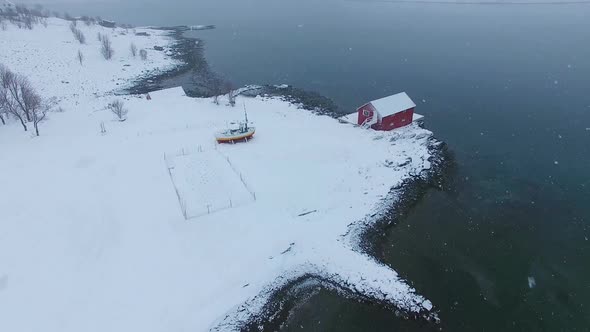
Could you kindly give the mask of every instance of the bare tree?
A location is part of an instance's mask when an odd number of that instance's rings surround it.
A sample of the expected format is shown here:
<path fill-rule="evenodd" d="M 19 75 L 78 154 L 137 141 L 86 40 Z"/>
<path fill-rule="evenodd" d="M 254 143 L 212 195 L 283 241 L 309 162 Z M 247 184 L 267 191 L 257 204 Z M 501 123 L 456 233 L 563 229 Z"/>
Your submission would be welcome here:
<path fill-rule="evenodd" d="M 85 40 L 85 36 L 83 33 L 80 29 L 76 28 L 76 25 L 72 22 L 71 26 L 70 24 L 70 29 L 74 36 L 77 41 L 81 44 L 85 44 L 86 38 Z"/>
<path fill-rule="evenodd" d="M 5 87 L 3 82 L 4 72 L 7 69 L 0 64 L 0 120 L 4 126 L 6 124 L 6 120 L 8 113 L 7 104 L 6 106 L 7 100 L 7 91 Z"/>
<path fill-rule="evenodd" d="M 1 86 L 0 89 L 0 120 L 4 126 L 5 124 L 6 126 L 6 121 L 7 111 L 4 105 L 4 99 L 6 99 L 2 96 L 5 94 L 5 88 L 4 90 Z"/>
<path fill-rule="evenodd" d="M 22 97 L 23 103 L 27 111 L 30 116 L 34 126 L 35 130 L 36 136 L 39 136 L 39 124 L 46 116 L 46 108 L 42 104 L 42 99 L 25 77 L 21 78 L 21 87 Z"/>
<path fill-rule="evenodd" d="M 106 60 L 108 60 L 112 59 L 114 52 L 111 42 L 109 37 L 105 35 L 102 36 L 101 47 L 101 53 Z"/>
<path fill-rule="evenodd" d="M 219 97 L 224 94 L 221 80 L 217 79 L 214 79 L 211 83 L 211 92 L 213 96 L 213 102 L 217 105 L 219 105 Z"/>
<path fill-rule="evenodd" d="M 236 98 L 237 96 L 236 91 L 233 86 L 230 82 L 227 82 L 224 87 L 224 89 L 226 92 L 227 90 L 229 103 L 232 107 L 235 106 Z"/>
<path fill-rule="evenodd" d="M 6 82 L 6 88 L 8 93 L 9 99 L 12 103 L 20 112 L 25 117 L 26 121 L 31 122 L 31 115 L 27 106 L 24 102 L 22 89 L 23 85 L 29 85 L 28 80 L 21 76 L 8 71 Z"/>
<path fill-rule="evenodd" d="M 25 122 L 33 122 L 35 129 L 36 135 L 39 136 L 39 123 L 45 118 L 46 110 L 42 105 L 42 99 L 30 83 L 26 77 L 14 73 L 4 67 L 0 67 L 0 107 L 3 113 L 9 113 L 19 120 L 25 131 L 29 130 Z M 3 117 L 1 122 L 5 123 Z"/>
<path fill-rule="evenodd" d="M 79 50 L 77 54 L 77 60 L 79 61 L 80 65 L 82 65 L 84 60 L 84 56 L 82 52 Z"/>
<path fill-rule="evenodd" d="M 103 36 L 99 31 L 97 34 L 97 40 L 100 42 L 102 42 Z"/>
<path fill-rule="evenodd" d="M 33 16 L 28 15 L 24 15 L 23 20 L 24 25 L 26 29 L 32 30 L 33 29 L 33 25 L 34 21 L 32 17 Z"/>
<path fill-rule="evenodd" d="M 147 61 L 147 51 L 145 49 L 141 49 L 139 52 L 140 56 L 141 59 L 145 61 L 146 59 Z"/>
<path fill-rule="evenodd" d="M 8 69 L 0 65 L 0 104 L 4 112 L 13 116 L 19 120 L 25 131 L 28 129 L 25 120 L 25 116 L 20 105 L 18 104 L 22 103 L 19 85 L 17 75 L 12 72 Z M 18 99 L 16 100 L 13 93 L 12 92 L 16 90 Z M 16 85 L 16 89 L 14 89 L 15 84 Z"/>
<path fill-rule="evenodd" d="M 133 43 L 131 43 L 130 48 L 131 55 L 134 57 L 136 57 L 137 53 L 137 46 Z"/>
<path fill-rule="evenodd" d="M 120 100 L 115 100 L 108 105 L 108 109 L 116 116 L 119 121 L 125 121 L 127 116 L 128 110 L 124 108 L 124 103 Z"/>

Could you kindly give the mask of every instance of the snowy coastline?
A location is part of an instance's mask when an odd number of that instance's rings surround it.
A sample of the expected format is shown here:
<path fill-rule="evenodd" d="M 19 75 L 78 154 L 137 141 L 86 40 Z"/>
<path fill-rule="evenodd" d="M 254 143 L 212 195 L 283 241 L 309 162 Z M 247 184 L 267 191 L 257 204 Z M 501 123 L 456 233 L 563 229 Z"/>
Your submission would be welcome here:
<path fill-rule="evenodd" d="M 12 123 L 0 129 L 2 199 L 0 205 L 4 221 L 0 226 L 0 278 L 7 281 L 0 291 L 0 311 L 13 314 L 0 322 L 0 329 L 14 331 L 44 329 L 70 331 L 138 330 L 161 331 L 185 329 L 226 331 L 238 330 L 246 324 L 269 318 L 268 305 L 274 294 L 292 282 L 310 277 L 344 292 L 396 308 L 408 314 L 436 320 L 431 302 L 419 295 L 391 269 L 361 250 L 361 233 L 378 222 L 379 216 L 403 194 L 398 189 L 417 177 L 426 178 L 433 167 L 432 159 L 438 143 L 430 132 L 414 125 L 389 133 L 365 131 L 332 118 L 301 111 L 290 102 L 274 97 L 238 98 L 238 105 L 244 105 L 260 131 L 249 145 L 216 146 L 211 135 L 227 123 L 241 117 L 241 108 L 214 104 L 211 99 L 192 99 L 178 88 L 152 93 L 152 101 L 136 95 L 122 96 L 130 112 L 128 121 L 114 122 L 104 106 L 114 98 L 113 94 L 142 75 L 176 69 L 180 62 L 164 52 L 151 51 L 147 62 L 132 58 L 126 53 L 131 42 L 144 49 L 158 44 L 170 49 L 176 40 L 163 31 L 143 29 L 150 37 L 141 37 L 111 29 L 117 57 L 109 62 L 101 59 L 93 44 L 79 46 L 73 42 L 65 20 L 51 19 L 47 28 L 37 27 L 32 31 L 13 28 L 0 32 L 1 49 L 0 63 L 29 77 L 45 98 L 55 97 L 65 113 L 52 113 L 43 126 L 43 136 L 33 139 Z M 229 196 L 229 208 L 188 220 L 183 219 L 182 204 L 199 204 L 204 194 L 214 204 L 225 199 L 224 193 L 240 195 L 239 181 L 224 183 L 225 191 L 219 192 L 207 181 L 235 173 L 245 177 L 255 198 L 239 201 Z M 82 47 L 88 55 L 83 65 L 75 64 L 75 51 Z M 24 193 L 39 205 L 32 209 L 17 197 Z M 92 39 L 100 27 L 82 27 Z M 173 185 L 183 188 L 183 199 L 174 194 Z M 106 133 L 98 133 L 100 124 L 106 124 Z M 35 322 L 24 319 L 31 314 L 39 318 Z M 199 174 L 192 180 L 183 174 Z"/>

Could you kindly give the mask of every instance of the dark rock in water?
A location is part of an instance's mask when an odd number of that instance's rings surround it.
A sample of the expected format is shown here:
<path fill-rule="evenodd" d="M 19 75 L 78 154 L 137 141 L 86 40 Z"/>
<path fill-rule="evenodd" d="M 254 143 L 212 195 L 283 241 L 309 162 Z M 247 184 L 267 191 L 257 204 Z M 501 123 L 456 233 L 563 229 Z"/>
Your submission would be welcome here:
<path fill-rule="evenodd" d="M 339 116 L 337 105 L 329 98 L 323 96 L 318 93 L 297 88 L 287 85 L 265 85 L 263 86 L 251 87 L 242 92 L 241 95 L 254 97 L 258 95 L 274 97 L 279 97 L 286 101 L 290 102 L 299 106 L 300 108 L 308 110 L 320 115 L 327 115 L 335 117 Z"/>
<path fill-rule="evenodd" d="M 159 46 L 154 46 L 154 50 L 158 51 L 162 51 L 165 49 L 163 47 Z"/>
<path fill-rule="evenodd" d="M 101 20 L 99 23 L 99 25 L 104 26 L 102 27 L 114 28 L 115 26 L 116 25 L 114 21 L 105 20 Z"/>
<path fill-rule="evenodd" d="M 139 36 L 150 36 L 150 34 L 146 32 L 138 32 L 134 35 Z"/>

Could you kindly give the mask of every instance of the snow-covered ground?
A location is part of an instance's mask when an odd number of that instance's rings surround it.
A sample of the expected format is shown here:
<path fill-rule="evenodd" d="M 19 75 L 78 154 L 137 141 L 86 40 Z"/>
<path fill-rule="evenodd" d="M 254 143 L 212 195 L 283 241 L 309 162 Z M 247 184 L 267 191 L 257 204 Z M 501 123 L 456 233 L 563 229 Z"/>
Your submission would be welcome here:
<path fill-rule="evenodd" d="M 187 98 L 179 88 L 152 93 L 150 101 L 142 96 L 124 96 L 129 113 L 127 122 L 117 122 L 104 106 L 114 98 L 109 93 L 143 71 L 174 65 L 160 53 L 150 52 L 151 62 L 143 63 L 126 55 L 131 39 L 141 48 L 172 41 L 152 30 L 150 41 L 128 35 L 113 37 L 117 59 L 108 63 L 99 57 L 97 45 L 89 45 L 84 68 L 75 62 L 76 45 L 64 21 L 51 20 L 48 29 L 0 31 L 0 60 L 13 70 L 27 75 L 45 97 L 59 96 L 66 112 L 50 114 L 37 139 L 25 134 L 15 122 L 0 129 L 0 331 L 179 331 L 234 330 L 252 315 L 259 313 L 272 291 L 301 275 L 311 274 L 342 285 L 354 292 L 389 303 L 409 312 L 430 311 L 433 305 L 404 282 L 393 269 L 358 251 L 355 237 L 349 235 L 351 227 L 362 227 L 379 211 L 391 188 L 430 167 L 428 145 L 432 133 L 413 125 L 391 132 L 376 132 L 361 129 L 326 116 L 317 116 L 278 99 L 238 98 L 236 108 L 215 105 L 212 100 Z M 254 139 L 246 144 L 216 145 L 213 134 L 243 116 L 243 104 L 258 128 Z M 186 221 L 175 187 L 180 183 L 187 206 L 201 206 L 205 200 L 222 201 L 235 195 L 249 200 L 248 193 L 255 192 L 255 199 Z M 101 134 L 100 123 L 106 126 L 106 133 Z"/>
<path fill-rule="evenodd" d="M 173 40 L 166 31 L 137 28 L 138 29 L 106 28 L 99 25 L 87 26 L 81 21 L 77 23 L 77 28 L 82 31 L 86 38 L 86 44 L 81 44 L 75 40 L 69 26 L 71 22 L 55 18 L 48 18 L 46 28 L 40 24 L 35 26 L 33 30 L 21 29 L 11 24 L 7 24 L 7 31 L 0 30 L 0 62 L 12 70 L 31 78 L 35 86 L 43 95 L 57 98 L 68 103 L 64 107 L 75 108 L 90 98 L 118 89 L 126 88 L 134 78 L 156 71 L 163 71 L 173 68 L 177 63 L 165 54 L 167 50 L 161 51 L 153 50 L 154 46 L 171 46 Z M 99 33 L 110 37 L 114 51 L 113 58 L 109 61 L 105 60 L 100 52 Z M 138 54 L 135 58 L 131 54 L 130 47 L 133 42 L 138 50 L 145 49 L 148 53 L 146 61 L 141 60 Z M 84 58 L 82 65 L 78 62 L 77 55 L 80 50 Z M 149 36 L 135 36 L 135 32 L 148 32 Z"/>

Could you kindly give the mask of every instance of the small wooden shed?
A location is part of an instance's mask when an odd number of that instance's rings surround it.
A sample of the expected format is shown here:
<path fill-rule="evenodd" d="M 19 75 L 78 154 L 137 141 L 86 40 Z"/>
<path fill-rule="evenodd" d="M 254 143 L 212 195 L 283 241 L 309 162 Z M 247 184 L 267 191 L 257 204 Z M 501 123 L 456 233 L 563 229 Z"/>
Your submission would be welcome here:
<path fill-rule="evenodd" d="M 408 125 L 413 121 L 414 110 L 416 105 L 404 91 L 400 93 L 372 101 L 362 106 L 357 109 L 358 117 L 358 125 L 367 128 L 371 128 L 377 130 L 387 131 Z"/>

